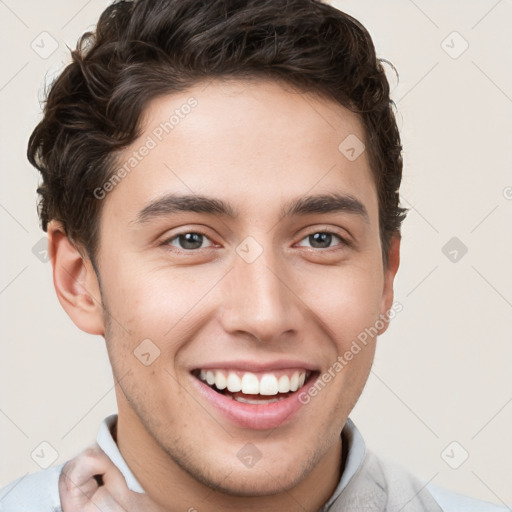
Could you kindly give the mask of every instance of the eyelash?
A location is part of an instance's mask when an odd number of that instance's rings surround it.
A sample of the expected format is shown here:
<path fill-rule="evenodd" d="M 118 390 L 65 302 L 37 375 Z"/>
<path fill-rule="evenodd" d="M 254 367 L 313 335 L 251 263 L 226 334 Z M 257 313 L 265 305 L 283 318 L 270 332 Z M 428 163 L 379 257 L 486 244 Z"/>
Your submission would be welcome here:
<path fill-rule="evenodd" d="M 185 231 L 177 234 L 163 241 L 162 245 L 176 249 L 179 251 L 187 253 L 192 253 L 197 252 L 201 249 L 208 249 L 212 247 L 199 248 L 197 249 L 185 249 L 175 246 L 171 246 L 171 242 L 180 238 L 178 237 L 190 234 L 197 234 L 202 236 L 210 240 L 209 236 L 205 233 L 201 231 L 195 230 L 197 231 Z M 343 237 L 335 232 L 318 230 L 311 233 L 303 237 L 300 241 L 302 241 L 316 234 L 325 234 L 332 235 L 340 240 L 341 243 L 337 244 L 338 246 L 345 247 L 350 247 L 351 243 Z M 330 247 L 317 249 L 319 248 L 309 247 L 309 249 L 320 251 L 324 252 L 332 250 L 336 250 L 337 245 Z"/>

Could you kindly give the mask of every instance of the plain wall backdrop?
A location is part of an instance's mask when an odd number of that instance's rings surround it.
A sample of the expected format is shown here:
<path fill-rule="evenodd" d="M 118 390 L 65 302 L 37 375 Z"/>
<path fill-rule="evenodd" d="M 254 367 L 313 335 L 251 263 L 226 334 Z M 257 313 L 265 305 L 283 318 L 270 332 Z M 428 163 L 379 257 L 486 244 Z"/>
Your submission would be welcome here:
<path fill-rule="evenodd" d="M 359 19 L 371 32 L 379 57 L 390 60 L 399 72 L 400 81 L 388 67 L 404 150 L 403 206 L 411 208 L 403 228 L 401 267 L 396 278 L 395 298 L 404 307 L 379 341 L 375 361 L 366 389 L 351 415 L 372 450 L 401 464 L 423 479 L 471 496 L 512 506 L 512 381 L 510 368 L 512 359 L 512 228 L 512 0 L 387 0 L 338 0 L 332 4 Z M 73 49 L 80 34 L 93 27 L 107 0 L 0 1 L 0 40 L 2 51 L 0 82 L 1 131 L 0 138 L 0 225 L 2 236 L 2 263 L 0 268 L 1 346 L 0 369 L 0 411 L 1 453 L 0 486 L 24 474 L 40 469 L 33 454 L 44 451 L 47 463 L 55 455 L 54 465 L 67 460 L 94 441 L 102 418 L 116 411 L 113 382 L 103 339 L 83 333 L 71 322 L 58 302 L 53 286 L 50 263 L 44 260 L 45 233 L 40 229 L 36 211 L 37 171 L 30 166 L 25 156 L 28 137 L 39 119 L 44 79 L 48 81 L 69 62 L 69 47 Z"/>

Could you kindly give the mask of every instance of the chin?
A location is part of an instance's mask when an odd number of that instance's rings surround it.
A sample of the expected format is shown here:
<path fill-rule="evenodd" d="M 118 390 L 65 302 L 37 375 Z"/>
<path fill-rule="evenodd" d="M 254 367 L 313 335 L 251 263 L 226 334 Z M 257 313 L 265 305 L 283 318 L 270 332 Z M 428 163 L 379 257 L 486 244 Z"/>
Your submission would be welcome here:
<path fill-rule="evenodd" d="M 235 478 L 232 478 L 232 474 L 223 481 L 218 484 L 213 486 L 215 490 L 232 496 L 245 497 L 254 497 L 269 496 L 283 493 L 294 488 L 302 478 L 299 474 L 293 475 L 287 475 L 286 478 L 276 478 L 276 469 L 274 466 L 272 474 L 264 469 L 257 470 L 253 468 L 244 472 L 244 476 L 239 475 Z"/>

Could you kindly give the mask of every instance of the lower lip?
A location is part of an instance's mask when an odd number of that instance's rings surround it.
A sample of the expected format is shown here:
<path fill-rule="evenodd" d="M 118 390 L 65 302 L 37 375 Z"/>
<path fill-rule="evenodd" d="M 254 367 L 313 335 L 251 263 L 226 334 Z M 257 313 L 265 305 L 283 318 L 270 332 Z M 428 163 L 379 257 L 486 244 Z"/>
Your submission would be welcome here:
<path fill-rule="evenodd" d="M 311 379 L 289 397 L 275 402 L 264 404 L 248 404 L 239 402 L 217 392 L 196 377 L 192 376 L 194 383 L 201 395 L 205 397 L 213 406 L 232 422 L 243 428 L 256 429 L 258 430 L 275 428 L 282 425 L 291 420 L 304 404 L 299 400 L 299 396 L 310 388 L 316 379 Z"/>

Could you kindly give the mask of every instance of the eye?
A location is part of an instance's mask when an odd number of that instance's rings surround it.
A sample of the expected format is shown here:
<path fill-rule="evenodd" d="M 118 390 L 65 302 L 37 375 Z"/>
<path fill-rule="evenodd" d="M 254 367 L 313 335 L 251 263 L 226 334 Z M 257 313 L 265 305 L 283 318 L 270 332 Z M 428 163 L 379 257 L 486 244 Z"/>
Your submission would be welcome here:
<path fill-rule="evenodd" d="M 205 234 L 198 232 L 187 232 L 178 234 L 171 238 L 170 238 L 163 242 L 164 245 L 168 245 L 176 247 L 180 249 L 189 251 L 190 250 L 201 249 L 204 241 L 209 239 Z"/>
<path fill-rule="evenodd" d="M 326 249 L 330 248 L 333 239 L 338 239 L 341 243 L 336 245 L 342 245 L 340 246 L 348 245 L 348 242 L 338 235 L 334 233 L 330 232 L 317 232 L 309 235 L 301 240 L 307 240 L 311 244 L 310 247 L 315 248 Z"/>

